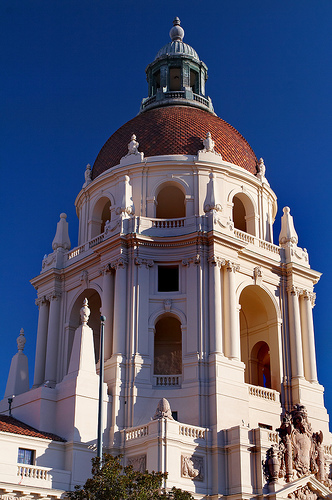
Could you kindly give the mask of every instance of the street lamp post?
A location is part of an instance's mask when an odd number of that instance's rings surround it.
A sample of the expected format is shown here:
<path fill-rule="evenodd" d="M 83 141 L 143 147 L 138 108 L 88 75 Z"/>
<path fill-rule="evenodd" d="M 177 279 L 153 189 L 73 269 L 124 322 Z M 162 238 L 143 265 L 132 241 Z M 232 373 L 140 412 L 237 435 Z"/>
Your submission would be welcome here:
<path fill-rule="evenodd" d="M 99 384 L 99 393 L 98 416 L 98 422 L 97 445 L 97 456 L 100 460 L 100 465 L 101 467 L 102 453 L 102 444 L 103 422 L 103 395 L 104 373 L 104 326 L 106 319 L 105 315 L 100 317 L 101 322 L 100 337 L 100 354 L 99 359 L 100 363 Z"/>

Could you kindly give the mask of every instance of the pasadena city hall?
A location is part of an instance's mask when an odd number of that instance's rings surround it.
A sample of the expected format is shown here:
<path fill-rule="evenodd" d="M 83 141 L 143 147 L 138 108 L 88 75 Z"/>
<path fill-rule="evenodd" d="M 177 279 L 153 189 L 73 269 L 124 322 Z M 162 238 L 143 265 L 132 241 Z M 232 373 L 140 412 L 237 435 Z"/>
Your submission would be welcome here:
<path fill-rule="evenodd" d="M 273 242 L 273 226 L 277 210 L 276 196 L 267 179 L 265 166 L 238 131 L 215 114 L 211 98 L 206 95 L 207 67 L 194 49 L 183 41 L 184 31 L 176 17 L 170 32 L 170 41 L 158 51 L 154 60 L 146 68 L 148 88 L 138 115 L 115 131 L 101 149 L 92 167 L 87 165 L 75 203 L 79 224 L 78 247 L 71 249 L 66 214 L 60 213 L 50 254 L 43 257 L 40 274 L 31 281 L 36 291 L 39 313 L 33 386 L 29 388 L 28 361 L 24 353 L 25 337 L 21 329 L 10 368 L 5 394 L 0 404 L 0 499 L 59 499 L 77 484 L 83 484 L 91 472 L 91 460 L 96 454 L 100 363 L 104 363 L 103 406 L 103 451 L 122 456 L 123 463 L 141 471 L 168 471 L 167 488 L 174 486 L 191 492 L 195 499 L 228 500 L 253 499 L 332 499 L 332 442 L 322 388 L 317 379 L 312 309 L 315 301 L 314 287 L 321 275 L 310 268 L 307 251 L 298 246 L 298 238 L 289 208 L 284 206 L 278 245 Z M 106 317 L 104 359 L 100 359 L 101 314 Z"/>

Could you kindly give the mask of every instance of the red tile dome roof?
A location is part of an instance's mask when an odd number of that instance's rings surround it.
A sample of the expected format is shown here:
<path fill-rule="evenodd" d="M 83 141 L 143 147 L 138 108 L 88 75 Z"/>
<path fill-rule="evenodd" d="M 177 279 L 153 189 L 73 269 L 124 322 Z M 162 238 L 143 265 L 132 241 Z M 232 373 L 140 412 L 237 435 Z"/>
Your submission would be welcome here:
<path fill-rule="evenodd" d="M 145 157 L 176 154 L 182 155 L 197 155 L 198 150 L 203 149 L 202 138 L 206 137 L 206 132 L 211 132 L 212 138 L 215 142 L 215 150 L 222 155 L 222 159 L 239 166 L 254 174 L 257 172 L 257 159 L 251 147 L 239 132 L 225 121 L 209 112 L 197 108 L 181 105 L 183 106 L 166 106 L 145 111 L 123 125 L 109 138 L 99 153 L 94 164 L 92 172 L 92 180 L 106 170 L 119 164 L 121 158 L 127 154 L 131 135 L 136 134 L 140 152 L 143 152 Z"/>

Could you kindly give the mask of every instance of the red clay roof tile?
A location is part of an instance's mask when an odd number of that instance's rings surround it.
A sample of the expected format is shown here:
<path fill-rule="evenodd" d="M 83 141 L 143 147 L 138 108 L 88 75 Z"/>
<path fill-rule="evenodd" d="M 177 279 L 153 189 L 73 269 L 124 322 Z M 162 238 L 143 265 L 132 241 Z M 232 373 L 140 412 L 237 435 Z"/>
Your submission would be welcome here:
<path fill-rule="evenodd" d="M 93 179 L 110 168 L 120 163 L 120 159 L 128 153 L 127 146 L 133 133 L 136 134 L 139 145 L 139 151 L 143 152 L 146 157 L 161 155 L 180 154 L 197 155 L 198 150 L 203 149 L 202 138 L 205 138 L 207 132 L 211 132 L 212 138 L 215 142 L 215 150 L 222 155 L 223 160 L 237 165 L 254 174 L 257 172 L 257 159 L 249 144 L 237 130 L 220 118 L 206 111 L 197 108 L 186 106 L 165 106 L 141 113 L 118 129 L 108 140 L 102 148 L 97 157 L 93 167 L 92 174 Z"/>
<path fill-rule="evenodd" d="M 46 432 L 39 431 L 36 429 L 12 417 L 5 415 L 0 415 L 0 432 L 7 432 L 22 435 L 40 438 L 48 439 L 50 440 L 64 442 L 65 440 L 58 436 L 54 434 Z"/>

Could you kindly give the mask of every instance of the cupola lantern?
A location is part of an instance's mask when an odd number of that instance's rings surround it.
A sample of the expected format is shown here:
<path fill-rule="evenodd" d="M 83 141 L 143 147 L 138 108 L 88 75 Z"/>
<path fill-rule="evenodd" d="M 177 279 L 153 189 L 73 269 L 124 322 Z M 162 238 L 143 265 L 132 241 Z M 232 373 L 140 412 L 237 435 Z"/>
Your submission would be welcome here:
<path fill-rule="evenodd" d="M 180 24 L 180 20 L 177 16 L 173 22 L 173 26 L 170 31 L 170 35 L 171 41 L 159 50 L 154 61 L 147 66 L 146 70 L 148 85 L 148 97 L 143 99 L 140 112 L 150 109 L 166 105 L 183 105 L 192 106 L 207 110 L 213 113 L 213 106 L 210 98 L 205 96 L 205 83 L 207 79 L 207 66 L 200 60 L 196 51 L 189 45 L 183 42 L 184 31 Z"/>

